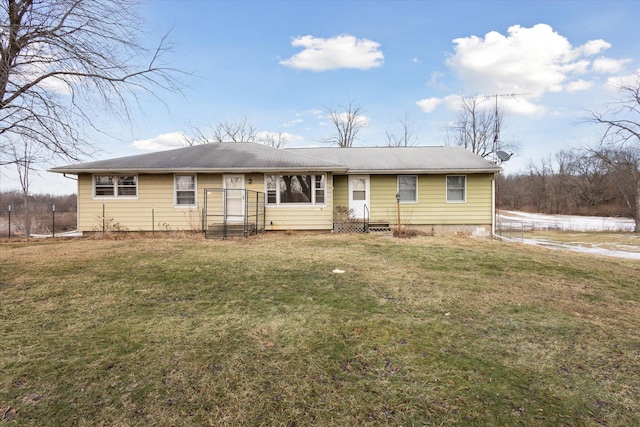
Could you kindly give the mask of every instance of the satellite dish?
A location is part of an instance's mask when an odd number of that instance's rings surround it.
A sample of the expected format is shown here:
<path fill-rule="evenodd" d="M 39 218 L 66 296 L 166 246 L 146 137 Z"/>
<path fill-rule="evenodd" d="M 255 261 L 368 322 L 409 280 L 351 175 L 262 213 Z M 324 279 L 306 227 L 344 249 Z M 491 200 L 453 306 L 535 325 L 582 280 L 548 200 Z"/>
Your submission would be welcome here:
<path fill-rule="evenodd" d="M 514 153 L 507 153 L 503 151 L 499 150 L 495 152 L 500 161 L 503 162 L 508 161 L 513 154 Z"/>

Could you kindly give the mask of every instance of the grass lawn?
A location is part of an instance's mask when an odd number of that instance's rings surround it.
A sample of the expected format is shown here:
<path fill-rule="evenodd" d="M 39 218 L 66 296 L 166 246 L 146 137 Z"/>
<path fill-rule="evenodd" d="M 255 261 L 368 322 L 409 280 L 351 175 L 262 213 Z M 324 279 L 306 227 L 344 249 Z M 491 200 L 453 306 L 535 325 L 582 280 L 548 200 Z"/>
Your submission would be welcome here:
<path fill-rule="evenodd" d="M 558 251 L 524 245 L 459 238 L 421 237 L 401 240 L 365 235 L 267 235 L 242 240 L 209 241 L 198 238 L 163 238 L 108 240 L 56 240 L 0 243 L 0 425 L 284 425 L 640 425 L 640 262 Z"/>

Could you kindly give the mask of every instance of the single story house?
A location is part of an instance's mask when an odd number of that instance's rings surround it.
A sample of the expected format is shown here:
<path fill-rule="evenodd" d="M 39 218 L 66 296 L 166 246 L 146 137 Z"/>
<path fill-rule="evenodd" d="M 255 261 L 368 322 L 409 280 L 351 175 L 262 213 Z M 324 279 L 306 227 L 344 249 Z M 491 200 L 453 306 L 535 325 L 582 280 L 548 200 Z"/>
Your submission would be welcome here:
<path fill-rule="evenodd" d="M 436 233 L 461 232 L 492 236 L 495 214 L 495 175 L 501 170 L 499 166 L 460 147 L 423 146 L 417 147 L 292 148 L 278 149 L 256 143 L 214 143 L 53 168 L 51 172 L 78 176 L 78 230 L 85 232 L 112 230 L 144 231 L 181 230 L 205 231 L 217 224 L 249 223 L 261 230 L 333 230 L 336 216 L 355 222 L 398 224 L 419 228 Z"/>

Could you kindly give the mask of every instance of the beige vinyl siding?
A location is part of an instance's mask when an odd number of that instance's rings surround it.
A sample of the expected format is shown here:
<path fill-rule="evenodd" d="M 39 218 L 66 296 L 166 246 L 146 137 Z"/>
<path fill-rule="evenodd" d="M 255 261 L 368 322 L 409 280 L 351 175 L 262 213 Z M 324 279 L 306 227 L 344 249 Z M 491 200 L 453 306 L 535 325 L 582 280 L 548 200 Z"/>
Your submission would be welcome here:
<path fill-rule="evenodd" d="M 333 222 L 332 208 L 328 206 L 266 206 L 266 230 L 332 230 Z"/>
<path fill-rule="evenodd" d="M 466 203 L 446 203 L 446 175 L 418 175 L 418 203 L 400 203 L 401 220 L 402 224 L 445 224 L 458 225 L 475 224 L 492 224 L 492 174 L 466 174 Z M 371 175 L 371 220 L 387 221 L 395 224 L 397 220 L 397 205 L 395 196 L 397 192 L 397 175 Z"/>
<path fill-rule="evenodd" d="M 326 183 L 325 204 L 321 205 L 293 205 L 282 204 L 278 206 L 267 206 L 265 214 L 266 220 L 266 230 L 331 230 L 333 227 L 333 194 L 332 175 L 327 172 Z"/>
<path fill-rule="evenodd" d="M 183 207 L 175 205 L 174 181 L 174 174 L 163 174 L 159 175 L 143 174 L 138 174 L 138 198 L 93 198 L 93 176 L 89 174 L 80 174 L 78 181 L 78 228 L 82 231 L 102 231 L 103 204 L 104 208 L 105 224 L 109 230 L 117 229 L 130 231 L 173 230 L 202 230 L 202 210 L 204 206 L 204 188 L 222 188 L 222 174 L 196 174 L 196 207 Z M 245 174 L 246 189 L 263 192 L 263 174 Z M 187 172 L 178 175 L 189 175 Z"/>
<path fill-rule="evenodd" d="M 81 231 L 102 231 L 103 221 L 103 208 L 106 230 L 138 231 L 163 230 L 201 230 L 201 209 L 203 201 L 203 193 L 201 189 L 207 185 L 220 185 L 219 177 L 217 184 L 209 176 L 197 175 L 197 189 L 196 193 L 197 207 L 175 207 L 174 174 L 158 175 L 150 175 L 142 174 L 138 175 L 138 198 L 93 198 L 93 176 L 89 174 L 81 174 L 78 183 L 79 188 L 78 209 L 79 213 L 78 226 Z"/>
<path fill-rule="evenodd" d="M 82 231 L 102 231 L 103 205 L 107 228 L 133 231 L 168 230 L 201 230 L 204 204 L 204 189 L 209 188 L 223 188 L 222 174 L 197 174 L 197 207 L 175 207 L 174 174 L 138 174 L 138 198 L 93 198 L 93 175 L 81 174 L 78 180 L 78 228 Z M 492 174 L 466 174 L 466 203 L 446 203 L 446 175 L 418 175 L 418 203 L 401 203 L 401 220 L 402 224 L 429 225 L 487 225 L 492 223 Z M 333 222 L 333 205 L 348 205 L 348 180 L 346 175 L 335 176 L 335 180 L 327 173 L 326 204 L 314 206 L 297 205 L 267 206 L 265 210 L 266 230 L 331 230 Z M 372 221 L 382 220 L 395 224 L 397 220 L 396 199 L 397 175 L 370 175 L 370 217 Z M 245 185 L 248 190 L 264 192 L 264 173 L 245 174 Z"/>
<path fill-rule="evenodd" d="M 196 174 L 196 189 L 197 207 L 179 207 L 175 205 L 174 182 L 174 174 L 151 175 L 147 174 L 138 174 L 138 198 L 93 198 L 93 176 L 89 174 L 80 174 L 78 182 L 78 228 L 82 231 L 102 231 L 103 204 L 105 215 L 105 223 L 108 230 L 118 229 L 125 231 L 195 230 L 200 231 L 202 227 L 202 213 L 205 201 L 204 194 L 206 188 L 223 189 L 222 174 Z M 326 205 L 310 206 L 281 206 L 267 207 L 265 211 L 266 229 L 271 230 L 328 230 L 332 228 L 332 195 L 331 174 L 327 178 Z M 246 190 L 264 192 L 264 174 L 260 173 L 244 174 Z M 209 214 L 215 214 L 217 207 L 221 206 L 221 197 L 209 196 Z"/>
<path fill-rule="evenodd" d="M 334 206 L 344 206 L 348 208 L 349 204 L 348 178 L 347 175 L 334 175 L 333 183 L 334 189 L 333 188 L 334 194 Z"/>

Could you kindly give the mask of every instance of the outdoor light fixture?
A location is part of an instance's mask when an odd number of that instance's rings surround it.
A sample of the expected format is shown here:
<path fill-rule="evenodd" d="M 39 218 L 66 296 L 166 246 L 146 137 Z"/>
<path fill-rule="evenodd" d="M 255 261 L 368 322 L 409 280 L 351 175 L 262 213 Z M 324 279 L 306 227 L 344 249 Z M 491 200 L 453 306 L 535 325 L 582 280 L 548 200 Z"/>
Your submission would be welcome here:
<path fill-rule="evenodd" d="M 400 194 L 398 193 L 396 193 L 396 199 L 399 204 L 400 201 Z"/>

